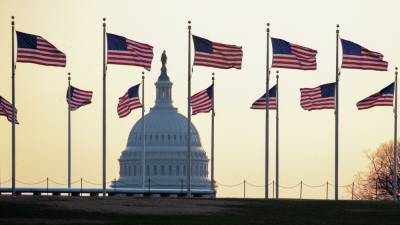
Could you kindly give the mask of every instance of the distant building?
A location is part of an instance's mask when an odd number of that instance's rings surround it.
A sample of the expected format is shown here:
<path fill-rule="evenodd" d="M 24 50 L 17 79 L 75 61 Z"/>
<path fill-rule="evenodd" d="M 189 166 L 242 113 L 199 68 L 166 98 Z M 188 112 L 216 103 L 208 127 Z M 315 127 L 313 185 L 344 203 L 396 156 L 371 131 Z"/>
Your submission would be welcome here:
<path fill-rule="evenodd" d="M 116 183 L 112 183 L 112 187 L 125 188 L 143 188 L 142 168 L 143 140 L 145 140 L 145 188 L 169 190 L 167 193 L 173 193 L 177 194 L 182 193 L 182 190 L 186 190 L 187 168 L 187 133 L 188 129 L 187 125 L 188 121 L 186 117 L 179 113 L 172 103 L 172 83 L 167 73 L 166 63 L 167 59 L 165 52 L 164 52 L 161 59 L 162 63 L 161 73 L 156 83 L 156 100 L 155 104 L 145 116 L 145 135 L 143 138 L 142 125 L 142 118 L 135 124 L 130 132 L 126 149 L 123 151 L 119 160 L 120 168 L 120 176 Z M 191 188 L 196 196 L 213 196 L 214 192 L 211 189 L 211 183 L 208 177 L 208 159 L 205 152 L 202 147 L 199 135 L 195 126 L 191 123 Z"/>

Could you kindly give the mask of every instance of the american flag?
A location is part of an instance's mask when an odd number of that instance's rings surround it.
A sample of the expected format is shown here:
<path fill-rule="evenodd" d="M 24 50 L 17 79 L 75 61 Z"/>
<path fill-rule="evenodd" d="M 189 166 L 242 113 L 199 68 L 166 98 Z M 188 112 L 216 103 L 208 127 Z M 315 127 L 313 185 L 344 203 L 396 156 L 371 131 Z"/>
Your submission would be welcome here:
<path fill-rule="evenodd" d="M 368 70 L 387 71 L 388 65 L 387 61 L 383 61 L 384 56 L 380 53 L 371 51 L 357 44 L 347 40 L 341 39 L 343 54 L 342 64 L 341 68 L 354 69 Z"/>
<path fill-rule="evenodd" d="M 272 110 L 276 110 L 276 85 L 269 90 L 269 109 Z M 258 99 L 252 104 L 251 109 L 266 109 L 266 94 L 265 94 Z"/>
<path fill-rule="evenodd" d="M 206 89 L 197 93 L 192 96 L 191 97 L 192 115 L 195 115 L 199 113 L 207 113 L 211 111 L 213 107 L 213 84 Z"/>
<path fill-rule="evenodd" d="M 70 106 L 72 111 L 76 110 L 82 106 L 84 106 L 90 104 L 91 102 L 92 97 L 93 93 L 92 91 L 88 91 L 82 90 L 72 86 L 70 86 L 67 91 L 67 97 L 66 95 L 67 103 L 71 105 Z M 70 97 L 71 95 L 71 99 Z"/>
<path fill-rule="evenodd" d="M 273 51 L 272 68 L 282 68 L 304 70 L 317 70 L 317 64 L 316 59 L 317 51 L 312 49 L 295 44 L 290 43 L 284 40 L 275 38 L 271 38 L 272 45 Z"/>
<path fill-rule="evenodd" d="M 66 57 L 64 53 L 59 50 L 53 45 L 47 41 L 43 37 L 16 31 L 18 43 L 17 41 L 17 62 L 31 63 L 49 66 L 66 67 Z"/>
<path fill-rule="evenodd" d="M 12 104 L 6 100 L 2 97 L 0 95 L 0 116 L 4 116 L 7 117 L 8 121 L 12 122 L 13 120 L 12 108 Z M 15 114 L 16 124 L 18 124 L 17 118 L 17 111 L 15 108 Z"/>
<path fill-rule="evenodd" d="M 371 108 L 377 106 L 393 106 L 394 92 L 395 85 L 396 84 L 392 83 L 386 87 L 378 92 L 360 101 L 356 104 L 358 109 L 358 110 L 362 110 Z"/>
<path fill-rule="evenodd" d="M 243 54 L 242 47 L 233 45 L 223 44 L 215 42 L 193 35 L 194 49 L 195 47 L 194 66 L 202 66 L 218 68 L 223 69 L 227 69 L 232 68 L 241 69 L 242 59 Z"/>
<path fill-rule="evenodd" d="M 139 94 L 139 88 L 140 84 L 139 84 L 130 88 L 126 93 L 126 94 L 119 98 L 118 109 L 117 107 L 119 117 L 122 118 L 127 116 L 133 110 L 138 108 L 142 108 L 142 104 L 140 103 Z"/>
<path fill-rule="evenodd" d="M 133 66 L 137 66 L 142 67 L 149 71 L 150 71 L 153 57 L 153 46 L 128 39 L 124 37 L 113 34 L 107 33 L 107 43 L 108 47 L 107 58 L 107 63 L 110 64 L 128 65 Z"/>
<path fill-rule="evenodd" d="M 300 89 L 301 95 L 301 100 L 300 104 L 303 109 L 308 111 L 326 109 L 335 109 L 335 83 L 327 83 L 329 84 L 324 84 L 315 88 L 302 88 Z"/>

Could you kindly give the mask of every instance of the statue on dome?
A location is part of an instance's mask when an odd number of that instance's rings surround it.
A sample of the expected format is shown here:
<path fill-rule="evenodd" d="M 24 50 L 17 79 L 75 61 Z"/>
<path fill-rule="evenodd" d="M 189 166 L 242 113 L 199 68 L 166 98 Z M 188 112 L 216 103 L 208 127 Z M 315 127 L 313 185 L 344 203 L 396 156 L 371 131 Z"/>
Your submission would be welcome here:
<path fill-rule="evenodd" d="M 162 67 L 166 67 L 167 58 L 166 53 L 166 51 L 164 50 L 161 57 Z"/>

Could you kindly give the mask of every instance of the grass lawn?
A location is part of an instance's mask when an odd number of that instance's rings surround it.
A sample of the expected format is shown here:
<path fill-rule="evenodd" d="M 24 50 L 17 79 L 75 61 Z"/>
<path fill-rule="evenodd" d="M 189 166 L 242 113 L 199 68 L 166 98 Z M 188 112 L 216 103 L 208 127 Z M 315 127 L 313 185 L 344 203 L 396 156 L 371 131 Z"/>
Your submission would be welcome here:
<path fill-rule="evenodd" d="M 122 224 L 160 225 L 179 224 L 225 225 L 236 224 L 254 225 L 259 224 L 284 225 L 329 225 L 333 224 L 348 225 L 370 225 L 400 224 L 400 204 L 386 201 L 337 201 L 309 200 L 265 200 L 255 199 L 251 200 L 231 199 L 192 199 L 146 198 L 118 197 L 109 197 L 104 199 L 100 197 L 50 197 L 22 196 L 15 198 L 8 196 L 0 196 L 0 224 Z"/>

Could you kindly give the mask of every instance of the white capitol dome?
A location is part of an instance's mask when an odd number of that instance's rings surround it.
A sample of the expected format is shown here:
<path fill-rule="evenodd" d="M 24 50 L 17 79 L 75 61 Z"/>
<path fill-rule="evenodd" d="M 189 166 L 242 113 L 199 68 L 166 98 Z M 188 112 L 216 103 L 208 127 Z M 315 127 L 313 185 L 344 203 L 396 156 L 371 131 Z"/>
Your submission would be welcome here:
<path fill-rule="evenodd" d="M 166 64 L 167 58 L 164 51 L 161 59 L 162 63 L 161 73 L 156 83 L 156 100 L 155 104 L 145 116 L 145 164 L 146 170 L 144 187 L 154 189 L 177 189 L 181 190 L 186 189 L 187 169 L 187 133 L 188 129 L 187 125 L 188 121 L 186 117 L 179 113 L 177 109 L 172 104 L 172 97 L 171 92 L 172 84 L 167 74 Z M 133 127 L 129 135 L 127 146 L 121 155 L 119 160 L 120 166 L 120 178 L 111 185 L 120 188 L 143 188 L 143 182 L 142 172 L 143 162 L 143 132 L 142 128 L 143 122 L 141 118 Z M 191 189 L 211 190 L 211 183 L 208 177 L 208 159 L 201 145 L 201 141 L 197 130 L 193 124 L 191 126 Z"/>

